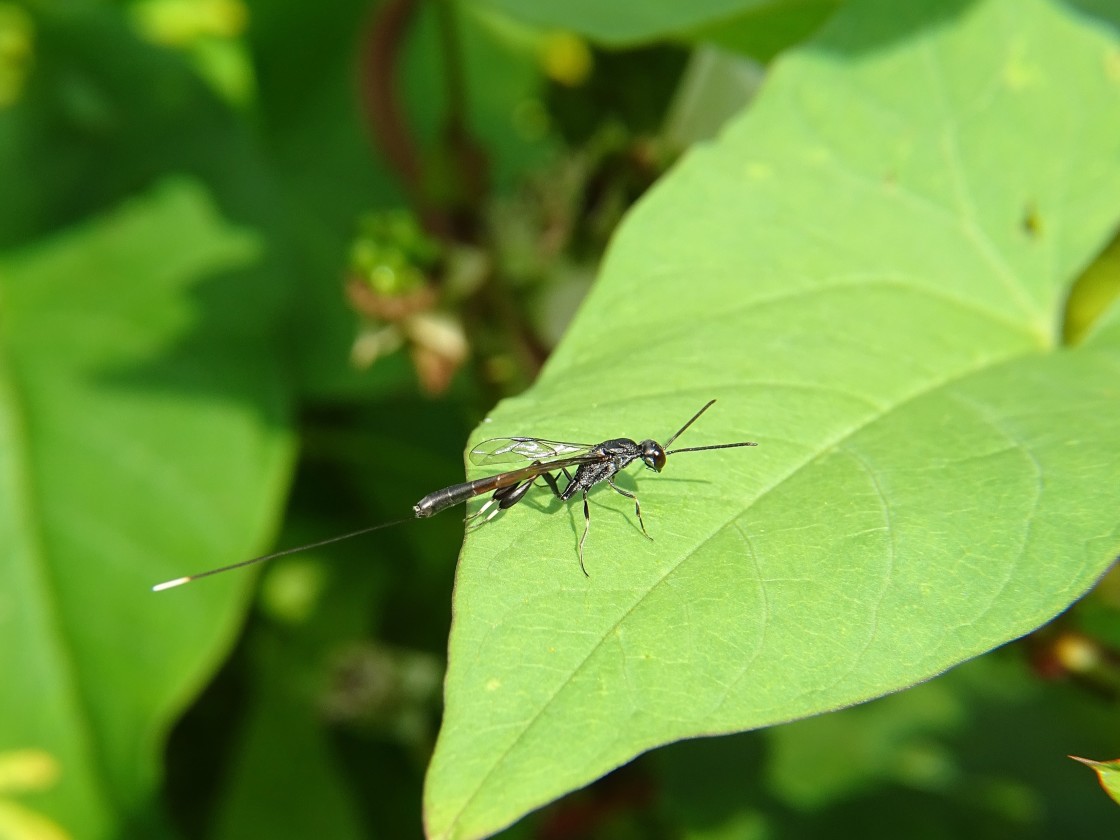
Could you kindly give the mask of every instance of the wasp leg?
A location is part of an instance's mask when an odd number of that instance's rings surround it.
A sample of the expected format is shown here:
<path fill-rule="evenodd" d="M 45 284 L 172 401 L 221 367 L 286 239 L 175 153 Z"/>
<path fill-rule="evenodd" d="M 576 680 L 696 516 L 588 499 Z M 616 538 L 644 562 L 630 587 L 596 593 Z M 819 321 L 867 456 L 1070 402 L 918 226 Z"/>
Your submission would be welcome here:
<path fill-rule="evenodd" d="M 553 493 L 557 498 L 564 499 L 558 484 L 557 478 L 550 473 L 543 473 L 540 477 L 544 479 Z M 566 469 L 563 470 L 570 482 L 571 478 Z"/>
<path fill-rule="evenodd" d="M 578 544 L 578 551 L 580 567 L 586 578 L 590 576 L 589 575 L 584 564 L 583 550 L 584 544 L 590 528 L 590 521 L 589 508 L 586 489 L 583 493 L 583 505 L 585 520 L 585 528 Z"/>
<path fill-rule="evenodd" d="M 506 510 L 521 501 L 527 493 L 536 483 L 536 478 L 512 486 L 495 492 L 492 501 L 497 500 L 499 510 Z M 559 496 L 557 481 L 551 474 L 546 472 L 537 477 L 543 478 L 556 495 Z"/>
<path fill-rule="evenodd" d="M 532 485 L 532 480 L 502 488 L 495 492 L 487 502 L 475 512 L 465 518 L 465 522 L 470 522 L 483 514 L 497 503 L 496 508 L 480 522 L 472 526 L 472 530 L 493 519 L 497 514 L 515 504 L 523 498 L 525 494 Z"/>
<path fill-rule="evenodd" d="M 485 504 L 472 514 L 468 514 L 464 522 L 469 522 L 477 519 L 489 510 L 496 501 L 496 497 L 492 496 L 487 499 Z M 484 522 L 490 522 L 494 514 L 489 515 L 483 522 L 479 522 L 471 527 L 476 528 Z"/>
<path fill-rule="evenodd" d="M 610 487 L 620 494 L 633 500 L 635 504 L 635 511 L 644 535 L 649 539 L 652 540 L 645 528 L 641 513 L 639 500 L 636 495 L 621 488 L 614 483 L 613 479 L 609 478 L 607 480 Z"/>
<path fill-rule="evenodd" d="M 528 491 L 534 484 L 534 480 L 530 480 L 503 490 L 495 494 L 495 498 L 499 500 L 499 510 L 505 510 L 517 503 L 525 496 Z"/>
<path fill-rule="evenodd" d="M 536 479 L 502 488 L 494 492 L 490 499 L 478 510 L 465 517 L 465 522 L 470 522 L 483 514 L 493 505 L 497 502 L 498 508 L 474 527 L 479 527 L 492 519 L 501 511 L 505 510 L 519 502 L 533 485 Z M 556 486 L 555 479 L 548 473 L 543 474 L 555 492 Z M 534 466 L 541 462 L 533 462 Z"/>

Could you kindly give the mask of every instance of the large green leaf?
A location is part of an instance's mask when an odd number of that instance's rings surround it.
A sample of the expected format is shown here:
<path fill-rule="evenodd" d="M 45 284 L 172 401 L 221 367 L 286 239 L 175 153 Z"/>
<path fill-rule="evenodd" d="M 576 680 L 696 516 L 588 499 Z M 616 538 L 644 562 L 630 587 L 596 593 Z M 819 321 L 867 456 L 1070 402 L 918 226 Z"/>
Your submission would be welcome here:
<path fill-rule="evenodd" d="M 681 441 L 685 447 L 754 438 L 759 448 L 677 455 L 659 477 L 633 468 L 622 486 L 638 489 L 653 542 L 641 538 L 629 501 L 605 489 L 593 493 L 585 579 L 574 555 L 583 511 L 538 493 L 469 537 L 459 566 L 443 729 L 426 783 L 426 819 L 432 836 L 479 837 L 655 746 L 697 735 L 744 730 L 836 709 L 916 683 L 1041 625 L 1087 590 L 1120 550 L 1120 341 L 1116 302 L 1079 346 L 1061 346 L 1064 301 L 1071 281 L 1108 239 L 1120 212 L 1120 50 L 1106 32 L 1042 0 L 997 0 L 955 5 L 867 0 L 848 6 L 811 46 L 781 62 L 754 107 L 718 143 L 690 154 L 625 223 L 594 292 L 533 392 L 502 405 L 476 437 L 524 434 L 592 442 L 616 435 L 665 438 L 709 397 L 721 400 Z"/>
<path fill-rule="evenodd" d="M 283 489 L 291 446 L 283 425 L 284 392 L 276 363 L 258 323 L 267 295 L 244 280 L 262 255 L 258 239 L 221 221 L 202 188 L 180 180 L 87 225 L 0 261 L 0 543 L 5 547 L 0 569 L 0 751 L 33 747 L 52 753 L 62 769 L 59 784 L 35 803 L 78 837 L 121 836 L 126 820 L 139 835 L 151 819 L 160 743 L 174 713 L 192 696 L 235 629 L 248 579 L 241 576 L 177 597 L 152 594 L 151 584 L 191 569 L 248 555 L 262 539 Z"/>

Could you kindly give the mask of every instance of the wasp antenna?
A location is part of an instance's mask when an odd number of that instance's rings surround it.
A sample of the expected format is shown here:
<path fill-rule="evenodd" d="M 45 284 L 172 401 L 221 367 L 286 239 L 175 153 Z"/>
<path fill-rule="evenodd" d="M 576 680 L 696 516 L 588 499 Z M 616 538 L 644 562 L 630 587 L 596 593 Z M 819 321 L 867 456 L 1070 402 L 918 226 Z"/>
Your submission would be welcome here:
<path fill-rule="evenodd" d="M 716 402 L 716 399 L 711 399 L 690 419 L 673 435 L 667 440 L 664 446 L 667 447 L 685 431 L 706 411 Z"/>
<path fill-rule="evenodd" d="M 732 443 L 704 446 L 684 448 L 673 450 L 667 450 L 664 454 L 668 455 L 692 451 L 701 451 L 730 448 L 749 446 L 757 446 L 757 442 L 738 442 Z"/>

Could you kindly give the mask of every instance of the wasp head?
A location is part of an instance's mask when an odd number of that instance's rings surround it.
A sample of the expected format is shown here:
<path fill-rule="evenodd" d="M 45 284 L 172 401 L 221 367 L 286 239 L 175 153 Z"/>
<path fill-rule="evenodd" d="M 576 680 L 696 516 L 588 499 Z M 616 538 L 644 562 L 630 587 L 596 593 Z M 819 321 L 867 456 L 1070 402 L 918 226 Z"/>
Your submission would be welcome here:
<path fill-rule="evenodd" d="M 639 444 L 640 452 L 640 457 L 647 467 L 657 472 L 661 471 L 665 465 L 666 461 L 666 454 L 661 445 L 654 441 L 648 439 Z"/>

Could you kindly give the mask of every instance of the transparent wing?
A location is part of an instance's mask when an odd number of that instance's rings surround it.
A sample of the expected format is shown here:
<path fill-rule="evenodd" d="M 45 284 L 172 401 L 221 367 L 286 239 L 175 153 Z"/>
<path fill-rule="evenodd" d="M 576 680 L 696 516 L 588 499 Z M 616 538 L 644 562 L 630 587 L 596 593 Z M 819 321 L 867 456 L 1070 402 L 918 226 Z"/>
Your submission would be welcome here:
<path fill-rule="evenodd" d="M 476 465 L 493 465 L 520 462 L 545 461 L 556 458 L 577 458 L 588 453 L 595 445 L 555 441 L 526 437 L 506 437 L 486 440 L 474 447 L 469 454 L 469 459 Z"/>

